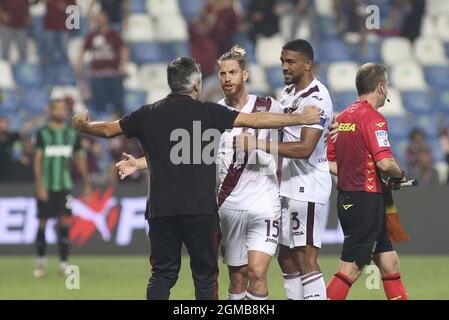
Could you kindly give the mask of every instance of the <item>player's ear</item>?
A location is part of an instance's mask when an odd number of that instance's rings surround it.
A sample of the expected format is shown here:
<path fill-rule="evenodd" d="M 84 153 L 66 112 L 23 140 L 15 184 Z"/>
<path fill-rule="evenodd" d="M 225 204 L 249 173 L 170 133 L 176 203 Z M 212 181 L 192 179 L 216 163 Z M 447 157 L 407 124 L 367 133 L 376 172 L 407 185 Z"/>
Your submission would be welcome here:
<path fill-rule="evenodd" d="M 306 64 L 305 65 L 305 70 L 307 71 L 311 71 L 313 66 L 313 64 L 312 60 L 307 60 Z"/>
<path fill-rule="evenodd" d="M 249 77 L 249 71 L 247 68 L 243 70 L 243 79 L 245 83 L 248 79 Z"/>

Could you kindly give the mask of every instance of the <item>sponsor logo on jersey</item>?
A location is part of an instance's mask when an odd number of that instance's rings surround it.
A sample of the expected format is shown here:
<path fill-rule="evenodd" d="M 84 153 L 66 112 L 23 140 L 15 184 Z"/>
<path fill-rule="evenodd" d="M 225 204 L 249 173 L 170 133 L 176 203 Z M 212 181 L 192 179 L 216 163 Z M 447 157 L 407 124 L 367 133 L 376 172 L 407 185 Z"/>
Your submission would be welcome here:
<path fill-rule="evenodd" d="M 64 157 L 68 158 L 72 156 L 73 147 L 70 145 L 50 145 L 45 147 L 44 155 L 47 157 Z"/>
<path fill-rule="evenodd" d="M 354 206 L 354 204 L 349 204 L 345 205 L 342 205 L 344 209 L 344 210 L 348 210 L 350 208 Z"/>
<path fill-rule="evenodd" d="M 356 130 L 356 124 L 354 123 L 340 123 L 339 127 L 339 131 L 342 132 L 351 132 L 349 131 L 355 132 Z"/>
<path fill-rule="evenodd" d="M 379 122 L 381 123 L 376 123 L 376 127 L 377 125 L 380 129 L 381 128 L 387 123 L 383 122 Z"/>
<path fill-rule="evenodd" d="M 390 144 L 388 138 L 388 132 L 384 130 L 376 130 L 375 133 L 376 137 L 379 147 L 390 147 Z"/>
<path fill-rule="evenodd" d="M 310 98 L 315 98 L 316 100 L 321 101 L 324 99 L 317 96 L 313 96 Z"/>

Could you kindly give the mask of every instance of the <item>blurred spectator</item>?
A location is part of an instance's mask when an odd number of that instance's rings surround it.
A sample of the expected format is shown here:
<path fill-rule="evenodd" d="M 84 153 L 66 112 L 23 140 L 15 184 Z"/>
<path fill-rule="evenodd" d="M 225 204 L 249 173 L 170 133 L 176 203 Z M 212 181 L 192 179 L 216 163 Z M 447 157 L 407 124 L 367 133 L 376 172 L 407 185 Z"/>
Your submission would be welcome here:
<path fill-rule="evenodd" d="M 1 59 L 5 60 L 9 60 L 9 51 L 14 40 L 18 48 L 19 55 L 19 59 L 23 62 L 27 60 L 27 28 L 31 23 L 29 11 L 29 4 L 28 0 L 0 0 L 0 19 L 1 27 L 0 25 L 1 51 Z"/>
<path fill-rule="evenodd" d="M 258 36 L 269 37 L 279 32 L 279 18 L 280 0 L 251 0 L 248 11 L 247 18 L 249 25 L 248 35 L 251 40 L 255 43 Z"/>
<path fill-rule="evenodd" d="M 211 34 L 216 43 L 218 50 L 218 54 L 216 58 L 230 49 L 234 44 L 234 40 L 239 24 L 239 17 L 234 8 L 234 0 L 209 0 L 209 1 L 200 13 L 201 16 L 204 12 L 208 15 L 212 25 L 211 30 Z"/>
<path fill-rule="evenodd" d="M 57 61 L 67 63 L 68 61 L 67 50 L 70 33 L 66 26 L 66 22 L 68 15 L 66 12 L 66 8 L 71 5 L 76 5 L 76 0 L 44 0 L 46 4 L 46 13 L 44 23 L 45 32 L 44 35 L 44 51 L 43 65 L 45 69 Z M 57 59 L 54 59 L 56 55 Z"/>
<path fill-rule="evenodd" d="M 81 51 L 75 70 L 78 78 L 81 75 L 82 65 L 85 53 L 89 50 L 92 54 L 92 58 L 88 75 L 90 78 L 90 87 L 92 94 L 93 109 L 103 112 L 107 110 L 108 105 L 112 105 L 113 110 L 109 110 L 121 115 L 123 111 L 124 96 L 123 79 L 125 75 L 125 66 L 129 59 L 129 52 L 122 39 L 119 33 L 111 29 L 105 12 L 100 12 L 96 17 L 96 30 L 88 34 L 85 40 L 83 49 Z"/>
<path fill-rule="evenodd" d="M 435 185 L 439 184 L 438 172 L 433 166 L 433 161 L 432 154 L 429 149 L 421 152 L 417 154 L 417 164 L 414 168 L 410 170 L 408 176 L 412 178 L 418 179 L 420 185 L 424 186 Z"/>
<path fill-rule="evenodd" d="M 122 153 L 132 154 L 134 157 L 138 156 L 139 158 L 144 156 L 144 155 L 140 146 L 137 139 L 128 139 L 122 135 L 111 140 L 110 143 L 110 150 L 109 150 L 112 162 L 110 168 L 110 185 L 116 185 L 119 180 L 118 175 L 117 169 L 114 164 L 118 162 L 122 159 Z M 128 177 L 130 178 L 128 182 L 138 182 L 142 181 L 145 175 L 145 171 L 140 170 Z M 123 182 L 127 182 L 128 178 L 122 181 Z"/>
<path fill-rule="evenodd" d="M 30 137 L 25 137 L 27 138 L 22 139 L 20 155 L 18 161 L 15 162 L 14 167 L 14 171 L 13 180 L 17 182 L 29 182 L 34 181 L 33 160 L 33 145 L 32 141 Z"/>
<path fill-rule="evenodd" d="M 409 143 L 406 149 L 406 153 L 407 163 L 410 169 L 411 169 L 417 166 L 419 162 L 419 154 L 425 152 L 425 153 L 430 152 L 430 148 L 426 141 L 426 137 L 424 133 L 421 129 L 415 128 L 410 132 L 409 139 Z"/>
<path fill-rule="evenodd" d="M 128 0 L 92 0 L 90 7 L 88 11 L 88 15 L 90 18 L 92 10 L 95 4 L 99 4 L 101 11 L 103 11 L 107 14 L 108 18 L 110 24 L 112 29 L 118 32 L 124 29 L 127 29 L 127 23 L 130 9 Z"/>
<path fill-rule="evenodd" d="M 336 16 L 338 29 L 343 34 L 347 32 L 356 32 L 362 35 L 366 33 L 365 19 L 366 15 L 365 8 L 366 10 L 366 3 L 362 0 L 336 0 L 334 4 L 334 11 Z"/>
<path fill-rule="evenodd" d="M 98 161 L 103 155 L 103 150 L 100 143 L 98 143 L 96 139 L 90 136 L 81 135 L 81 145 L 83 150 L 84 150 L 87 163 L 87 168 L 89 176 L 90 177 L 99 173 Z M 82 181 L 82 177 L 77 167 L 73 166 L 71 171 L 72 177 L 74 182 Z"/>
<path fill-rule="evenodd" d="M 367 38 L 367 30 L 365 21 L 366 17 L 366 4 L 364 0 L 336 0 L 334 3 L 334 9 L 336 16 L 337 23 L 337 27 L 339 31 L 342 35 L 346 33 L 358 33 L 360 36 L 360 48 L 359 54 L 360 58 L 366 57 L 368 53 Z"/>
<path fill-rule="evenodd" d="M 212 30 L 213 27 L 212 22 L 208 15 L 204 12 L 202 12 L 193 20 L 189 27 L 189 31 L 191 50 L 192 57 L 200 63 L 202 71 L 203 77 L 207 78 L 208 77 L 215 74 L 216 62 L 219 56 L 217 44 L 213 37 Z"/>
<path fill-rule="evenodd" d="M 34 119 L 24 124 L 20 131 L 11 131 L 10 123 L 8 119 L 4 117 L 0 117 L 0 182 L 7 182 L 12 181 L 14 174 L 14 166 L 13 151 L 12 149 L 15 142 L 21 139 L 25 135 L 39 125 L 39 123 L 44 118 L 41 116 L 39 116 Z"/>
<path fill-rule="evenodd" d="M 297 33 L 302 19 L 309 19 L 309 22 L 313 21 L 315 13 L 313 8 L 312 1 L 308 0 L 289 0 L 285 1 L 290 5 L 289 11 L 291 14 L 292 18 L 290 36 L 289 40 L 293 40 L 297 38 Z M 308 24 L 313 25 L 313 22 Z"/>
<path fill-rule="evenodd" d="M 446 128 L 444 128 L 440 130 L 440 139 L 441 147 L 445 155 L 447 166 L 448 170 L 449 168 L 449 136 L 448 129 Z M 449 185 L 449 174 L 447 178 L 447 182 Z"/>
<path fill-rule="evenodd" d="M 382 36 L 400 36 L 401 34 L 400 30 L 402 25 L 405 14 L 405 7 L 407 0 L 392 0 L 389 4 L 389 8 L 388 17 L 385 22 L 381 25 L 381 29 L 377 32 Z"/>
<path fill-rule="evenodd" d="M 425 10 L 425 0 L 408 0 L 404 2 L 403 10 L 404 8 L 404 16 L 401 27 L 401 35 L 407 38 L 413 42 L 420 34 L 422 18 L 423 18 Z"/>

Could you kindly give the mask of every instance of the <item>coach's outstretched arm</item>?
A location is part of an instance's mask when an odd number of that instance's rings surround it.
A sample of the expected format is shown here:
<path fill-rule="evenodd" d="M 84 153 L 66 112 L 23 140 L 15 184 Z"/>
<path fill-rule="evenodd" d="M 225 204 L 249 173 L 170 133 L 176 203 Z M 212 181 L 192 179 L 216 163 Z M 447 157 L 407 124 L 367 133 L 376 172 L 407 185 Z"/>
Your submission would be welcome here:
<path fill-rule="evenodd" d="M 99 137 L 108 138 L 113 138 L 123 134 L 122 130 L 119 123 L 119 120 L 111 121 L 103 121 L 93 122 L 89 121 L 88 112 L 84 111 L 85 112 L 75 114 L 72 119 L 72 124 L 73 128 L 79 132 Z"/>
<path fill-rule="evenodd" d="M 239 113 L 234 122 L 234 127 L 248 127 L 258 129 L 276 129 L 289 126 L 302 125 L 310 125 L 319 123 L 322 110 L 315 106 L 305 106 L 303 113 L 285 114 L 279 114 L 266 112 L 256 113 Z"/>

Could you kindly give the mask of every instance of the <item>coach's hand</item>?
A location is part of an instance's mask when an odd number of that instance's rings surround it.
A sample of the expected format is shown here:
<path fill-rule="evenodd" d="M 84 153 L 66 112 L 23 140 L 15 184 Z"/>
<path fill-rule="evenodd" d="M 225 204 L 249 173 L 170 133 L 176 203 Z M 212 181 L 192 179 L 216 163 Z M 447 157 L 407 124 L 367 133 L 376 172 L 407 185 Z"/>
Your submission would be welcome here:
<path fill-rule="evenodd" d="M 247 133 L 243 133 L 243 134 L 235 136 L 233 142 L 233 146 L 235 151 L 238 152 L 251 152 L 252 150 L 257 149 L 257 138 Z"/>
<path fill-rule="evenodd" d="M 72 120 L 72 124 L 73 128 L 79 132 L 84 132 L 84 129 L 87 125 L 89 121 L 88 111 L 84 111 L 83 112 L 77 113 L 73 116 Z"/>
<path fill-rule="evenodd" d="M 130 175 L 131 175 L 138 170 L 138 167 L 136 159 L 131 155 L 126 153 L 121 153 L 124 158 L 124 159 L 116 163 L 115 165 L 118 170 L 118 173 L 121 180 Z"/>
<path fill-rule="evenodd" d="M 336 118 L 334 115 L 333 121 L 329 128 L 329 135 L 333 143 L 334 143 L 337 141 L 339 132 L 339 124 L 336 120 Z"/>

